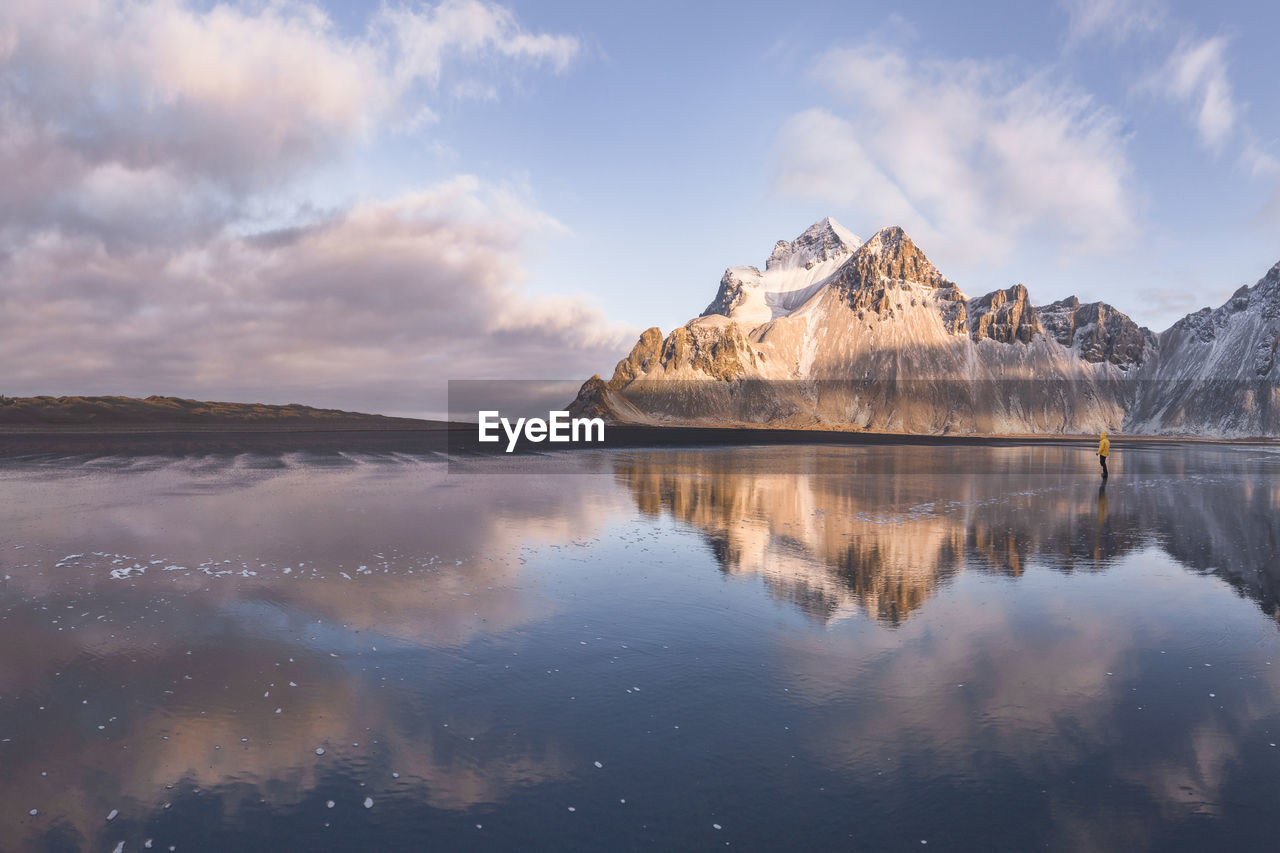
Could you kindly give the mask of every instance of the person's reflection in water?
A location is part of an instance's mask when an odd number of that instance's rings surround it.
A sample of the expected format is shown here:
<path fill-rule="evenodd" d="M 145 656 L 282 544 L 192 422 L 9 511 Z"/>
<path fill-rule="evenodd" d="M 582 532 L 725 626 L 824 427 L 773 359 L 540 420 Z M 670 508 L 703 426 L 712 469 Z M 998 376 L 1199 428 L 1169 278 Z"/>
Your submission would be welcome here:
<path fill-rule="evenodd" d="M 1096 565 L 1100 564 L 1108 555 L 1111 550 L 1108 520 L 1108 501 L 1106 493 L 1106 480 L 1104 479 L 1098 488 L 1097 503 L 1098 528 L 1093 538 L 1093 557 Z"/>

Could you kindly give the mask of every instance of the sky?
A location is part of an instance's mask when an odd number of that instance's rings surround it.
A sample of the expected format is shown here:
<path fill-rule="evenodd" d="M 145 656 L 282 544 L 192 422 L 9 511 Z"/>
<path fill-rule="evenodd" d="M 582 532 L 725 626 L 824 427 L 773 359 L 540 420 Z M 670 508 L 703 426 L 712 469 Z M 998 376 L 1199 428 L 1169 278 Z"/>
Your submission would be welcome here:
<path fill-rule="evenodd" d="M 307 404 L 397 414 L 440 415 L 447 379 L 576 379 L 610 371 L 646 326 L 669 331 L 705 309 L 726 266 L 763 263 L 774 245 L 829 215 L 863 237 L 897 224 L 971 297 L 1023 282 L 1037 305 L 1070 296 L 1106 301 L 1156 331 L 1258 279 L 1280 259 L 1280 127 L 1273 44 L 1280 8 L 1261 3 L 1064 0 L 1058 3 L 654 2 L 269 2 L 4 0 L 0 23 L 0 394 L 162 394 L 205 399 Z"/>

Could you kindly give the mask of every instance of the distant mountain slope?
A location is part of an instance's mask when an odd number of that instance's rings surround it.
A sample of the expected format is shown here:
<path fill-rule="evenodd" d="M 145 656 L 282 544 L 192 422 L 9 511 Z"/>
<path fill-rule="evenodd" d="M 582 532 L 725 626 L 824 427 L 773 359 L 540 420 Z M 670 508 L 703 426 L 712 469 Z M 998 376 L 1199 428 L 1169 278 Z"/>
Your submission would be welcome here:
<path fill-rule="evenodd" d="M 1276 365 L 1280 334 L 1280 262 L 1252 287 L 1240 287 L 1227 303 L 1214 310 L 1206 308 L 1185 317 L 1159 336 L 1159 356 L 1141 373 L 1136 402 L 1127 425 L 1134 431 L 1193 435 L 1200 434 L 1230 436 L 1280 436 L 1280 370 Z"/>
<path fill-rule="evenodd" d="M 114 396 L 82 397 L 57 397 L 45 396 L 14 398 L 0 396 L 0 428 L 75 427 L 101 428 L 214 427 L 240 427 L 262 429 L 332 429 L 423 428 L 436 422 L 309 407 L 298 404 L 277 405 L 198 401 L 171 397 L 152 396 L 144 399 Z"/>
<path fill-rule="evenodd" d="M 1280 264 L 1255 289 L 1243 288 L 1226 307 L 1193 315 L 1158 336 L 1106 303 L 1082 304 L 1074 297 L 1037 308 L 1021 283 L 972 299 L 938 270 L 900 227 L 883 228 L 864 243 L 830 218 L 817 222 L 792 242 L 778 241 L 762 273 L 757 267 L 728 268 L 707 311 L 665 336 L 656 328 L 647 330 L 607 382 L 597 375 L 584 384 L 570 410 L 623 422 L 662 424 L 759 425 L 939 434 L 1092 433 L 1102 430 L 1235 436 L 1280 434 L 1274 367 L 1280 299 Z"/>

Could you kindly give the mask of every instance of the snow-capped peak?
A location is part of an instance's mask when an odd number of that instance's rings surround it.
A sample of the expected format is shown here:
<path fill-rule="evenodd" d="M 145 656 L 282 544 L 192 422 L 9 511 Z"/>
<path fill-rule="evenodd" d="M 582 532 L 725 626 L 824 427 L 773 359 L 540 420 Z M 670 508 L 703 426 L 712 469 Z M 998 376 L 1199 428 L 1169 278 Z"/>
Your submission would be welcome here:
<path fill-rule="evenodd" d="M 801 235 L 791 242 L 779 240 L 766 263 L 766 269 L 807 267 L 839 257 L 848 255 L 862 245 L 862 240 L 829 216 L 808 227 Z"/>
<path fill-rule="evenodd" d="M 813 224 L 792 242 L 778 241 L 763 273 L 754 266 L 731 267 L 726 271 L 716 296 L 702 316 L 723 315 L 737 322 L 745 329 L 752 329 L 793 311 L 819 291 L 826 282 L 854 253 L 862 244 L 860 239 L 833 219 L 827 217 Z"/>

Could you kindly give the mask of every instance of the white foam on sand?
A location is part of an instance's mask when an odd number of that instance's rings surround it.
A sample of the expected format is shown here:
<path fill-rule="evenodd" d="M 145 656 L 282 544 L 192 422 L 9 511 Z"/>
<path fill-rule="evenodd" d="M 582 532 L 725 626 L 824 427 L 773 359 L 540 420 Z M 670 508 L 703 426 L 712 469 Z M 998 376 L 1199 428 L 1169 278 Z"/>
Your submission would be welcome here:
<path fill-rule="evenodd" d="M 124 568 L 118 568 L 110 570 L 109 574 L 111 578 L 119 580 L 123 579 L 127 579 L 145 574 L 146 568 L 138 564 L 134 564 L 133 566 Z"/>

